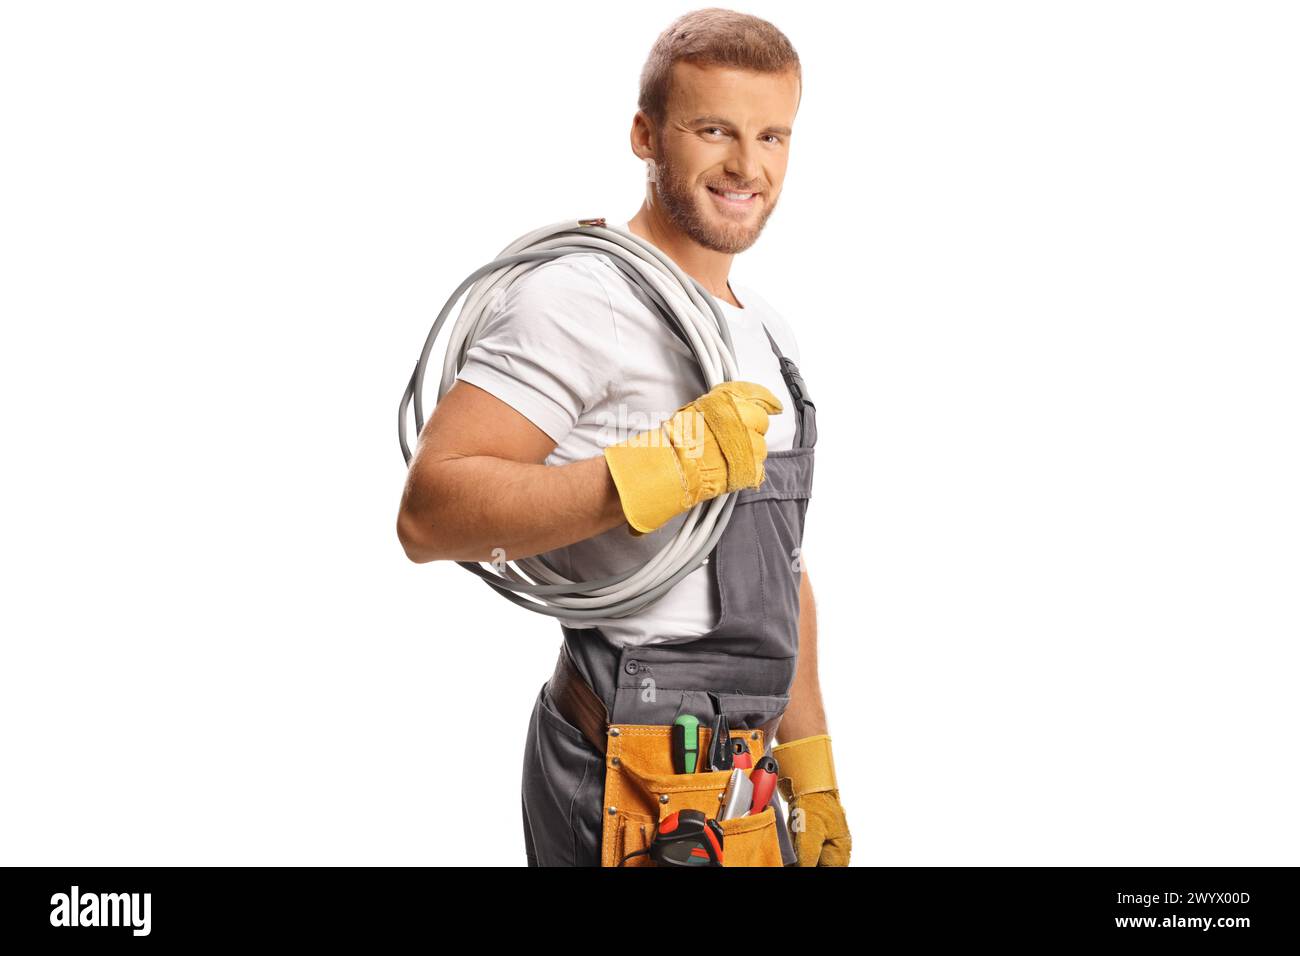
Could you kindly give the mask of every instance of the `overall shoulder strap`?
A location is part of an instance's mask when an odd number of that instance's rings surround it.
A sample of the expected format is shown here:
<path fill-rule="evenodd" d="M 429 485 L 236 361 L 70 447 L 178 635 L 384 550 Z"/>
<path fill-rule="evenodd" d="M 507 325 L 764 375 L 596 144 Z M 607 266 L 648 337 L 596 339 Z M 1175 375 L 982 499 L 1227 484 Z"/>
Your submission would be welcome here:
<path fill-rule="evenodd" d="M 796 416 L 796 428 L 795 447 L 809 447 L 816 443 L 815 404 L 810 396 L 805 382 L 795 362 L 783 353 L 764 322 L 763 327 L 773 351 L 779 359 L 782 376 L 795 404 Z"/>

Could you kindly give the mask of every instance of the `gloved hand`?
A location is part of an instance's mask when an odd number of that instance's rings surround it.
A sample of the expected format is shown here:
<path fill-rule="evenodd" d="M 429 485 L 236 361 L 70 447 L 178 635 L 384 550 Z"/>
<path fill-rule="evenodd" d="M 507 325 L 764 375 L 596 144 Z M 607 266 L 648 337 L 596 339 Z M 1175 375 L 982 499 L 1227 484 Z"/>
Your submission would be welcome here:
<path fill-rule="evenodd" d="M 782 411 L 782 404 L 768 388 L 756 383 L 727 380 L 681 408 L 659 426 L 603 450 L 629 525 L 634 535 L 650 532 L 702 501 L 746 487 L 758 487 L 763 480 L 768 416 Z"/>
<path fill-rule="evenodd" d="M 818 735 L 799 739 L 773 747 L 772 754 L 778 764 L 778 786 L 790 809 L 789 826 L 799 866 L 848 866 L 852 841 L 836 784 L 829 735 Z"/>

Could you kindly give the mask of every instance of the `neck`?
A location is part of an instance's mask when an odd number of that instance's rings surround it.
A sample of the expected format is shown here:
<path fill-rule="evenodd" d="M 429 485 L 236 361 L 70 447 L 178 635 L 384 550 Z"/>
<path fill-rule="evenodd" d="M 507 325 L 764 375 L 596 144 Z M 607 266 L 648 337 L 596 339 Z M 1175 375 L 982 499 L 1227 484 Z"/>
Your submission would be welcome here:
<path fill-rule="evenodd" d="M 716 298 L 743 309 L 731 291 L 728 281 L 729 272 L 734 256 L 704 247 L 682 232 L 664 218 L 659 207 L 644 202 L 637 214 L 628 221 L 629 231 L 654 245 L 672 259 L 676 265 L 698 282 Z"/>

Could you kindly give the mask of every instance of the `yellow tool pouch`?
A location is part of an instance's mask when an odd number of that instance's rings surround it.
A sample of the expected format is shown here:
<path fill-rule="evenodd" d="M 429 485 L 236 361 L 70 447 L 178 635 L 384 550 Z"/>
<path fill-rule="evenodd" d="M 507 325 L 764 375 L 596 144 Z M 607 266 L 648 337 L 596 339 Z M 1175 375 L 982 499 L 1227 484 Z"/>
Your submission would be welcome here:
<path fill-rule="evenodd" d="M 673 773 L 670 725 L 622 725 L 610 725 L 605 763 L 604 816 L 602 843 L 602 866 L 654 866 L 652 859 L 643 854 L 621 862 L 630 854 L 649 847 L 659 820 L 677 811 L 688 809 L 703 811 L 708 817 L 716 817 L 732 771 L 704 771 L 691 774 Z M 761 814 L 719 821 L 723 831 L 723 866 L 783 866 L 774 806 L 770 804 Z M 764 753 L 763 732 L 752 730 L 732 730 L 731 738 L 744 740 L 755 763 Z M 701 761 L 707 755 L 712 729 L 699 728 L 699 752 Z"/>

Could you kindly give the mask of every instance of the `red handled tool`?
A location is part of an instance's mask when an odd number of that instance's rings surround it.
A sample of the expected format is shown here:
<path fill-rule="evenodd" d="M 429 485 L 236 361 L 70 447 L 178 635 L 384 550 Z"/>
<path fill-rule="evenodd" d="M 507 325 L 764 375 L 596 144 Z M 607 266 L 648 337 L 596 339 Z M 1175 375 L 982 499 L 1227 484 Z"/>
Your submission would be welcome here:
<path fill-rule="evenodd" d="M 753 764 L 751 755 L 747 744 L 743 738 L 735 738 L 732 740 L 733 762 L 733 767 L 737 768 L 748 769 L 752 768 Z"/>
<path fill-rule="evenodd" d="M 776 788 L 778 773 L 778 763 L 771 755 L 762 756 L 750 774 L 750 782 L 752 786 L 752 800 L 748 815 L 754 815 L 761 813 L 767 806 Z"/>

